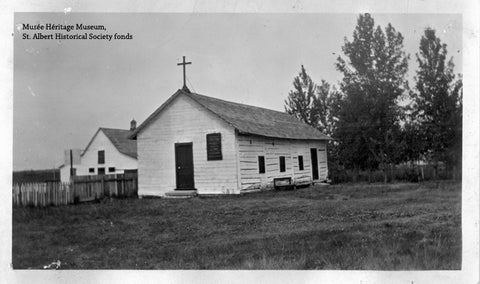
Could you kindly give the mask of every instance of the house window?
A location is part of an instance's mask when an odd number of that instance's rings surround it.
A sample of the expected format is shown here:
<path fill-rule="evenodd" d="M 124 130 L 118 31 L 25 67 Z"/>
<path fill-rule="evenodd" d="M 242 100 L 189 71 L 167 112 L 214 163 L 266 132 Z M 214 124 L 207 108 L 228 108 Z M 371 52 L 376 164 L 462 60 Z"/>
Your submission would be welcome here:
<path fill-rule="evenodd" d="M 208 161 L 215 160 L 222 160 L 221 141 L 221 134 L 219 133 L 212 133 L 206 135 L 207 149 L 207 159 Z"/>
<path fill-rule="evenodd" d="M 105 151 L 103 150 L 99 151 L 98 152 L 98 164 L 104 164 L 105 162 Z"/>
<path fill-rule="evenodd" d="M 98 175 L 105 175 L 105 168 L 98 168 Z"/>
<path fill-rule="evenodd" d="M 258 161 L 259 173 L 265 173 L 265 157 L 263 156 L 258 156 Z"/>
<path fill-rule="evenodd" d="M 279 158 L 280 166 L 280 172 L 285 172 L 285 158 L 284 156 L 280 156 Z"/>
<path fill-rule="evenodd" d="M 108 170 L 110 172 L 115 172 L 115 167 L 109 167 Z"/>
<path fill-rule="evenodd" d="M 89 173 L 94 173 L 95 172 L 95 168 L 89 168 Z"/>
<path fill-rule="evenodd" d="M 299 170 L 304 170 L 303 156 L 298 156 L 298 160 Z"/>

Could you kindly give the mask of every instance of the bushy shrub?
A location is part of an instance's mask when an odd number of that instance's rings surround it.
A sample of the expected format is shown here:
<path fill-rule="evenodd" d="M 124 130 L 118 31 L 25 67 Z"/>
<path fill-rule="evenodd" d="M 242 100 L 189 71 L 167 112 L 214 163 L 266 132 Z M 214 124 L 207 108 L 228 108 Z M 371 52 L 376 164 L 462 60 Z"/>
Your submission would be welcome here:
<path fill-rule="evenodd" d="M 420 165 L 402 164 L 395 167 L 393 174 L 393 180 L 397 181 L 410 182 L 430 181 L 434 179 L 434 169 L 433 165 Z M 355 172 L 352 170 L 343 168 L 342 166 L 336 163 L 329 163 L 329 178 L 332 182 L 332 184 L 351 182 L 355 181 Z M 359 182 L 384 182 L 384 174 L 382 170 L 366 171 L 359 171 L 356 181 Z M 454 171 L 442 165 L 437 168 L 437 179 L 440 180 L 453 179 Z M 457 169 L 456 178 L 461 178 L 461 169 Z M 392 181 L 392 173 L 388 172 L 388 181 Z M 421 175 L 423 170 L 423 176 Z"/>

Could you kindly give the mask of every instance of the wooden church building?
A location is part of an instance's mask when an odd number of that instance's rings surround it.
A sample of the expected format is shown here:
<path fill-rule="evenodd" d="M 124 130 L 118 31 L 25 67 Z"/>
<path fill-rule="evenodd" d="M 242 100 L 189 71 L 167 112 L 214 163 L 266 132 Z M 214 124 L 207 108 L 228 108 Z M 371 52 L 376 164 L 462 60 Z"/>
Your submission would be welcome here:
<path fill-rule="evenodd" d="M 273 185 L 273 180 L 277 178 L 290 178 L 295 184 L 326 180 L 328 176 L 326 143 L 330 138 L 319 131 L 286 113 L 222 100 L 190 92 L 185 86 L 174 94 L 145 120 L 129 137 L 137 140 L 138 175 L 138 196 L 163 196 L 188 191 L 200 194 L 238 194 L 243 190 L 269 187 Z"/>

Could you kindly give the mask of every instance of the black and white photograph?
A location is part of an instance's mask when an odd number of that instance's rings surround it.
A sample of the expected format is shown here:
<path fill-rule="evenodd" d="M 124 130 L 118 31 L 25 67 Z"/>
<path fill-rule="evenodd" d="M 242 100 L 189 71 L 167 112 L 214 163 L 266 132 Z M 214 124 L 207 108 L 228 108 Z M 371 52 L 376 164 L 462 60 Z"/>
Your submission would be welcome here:
<path fill-rule="evenodd" d="M 72 273 L 95 270 L 123 273 L 133 281 L 147 270 L 163 277 L 164 282 L 195 281 L 194 273 L 203 273 L 200 281 L 242 283 L 235 272 L 246 273 L 243 281 L 304 282 L 388 283 L 477 283 L 478 275 L 478 221 L 478 80 L 471 76 L 478 73 L 478 27 L 464 9 L 427 9 L 423 12 L 388 12 L 362 8 L 341 12 L 320 8 L 296 11 L 302 1 L 292 2 L 286 11 L 257 11 L 203 10 L 196 6 L 177 11 L 135 9 L 118 11 L 77 9 L 68 4 L 52 9 L 20 9 L 11 14 L 10 94 L 3 97 L 10 114 L 10 160 L 3 198 L 8 207 L 8 272 Z M 91 274 L 88 282 L 124 281 L 128 278 L 104 278 Z M 233 272 L 229 278 L 207 278 L 228 271 Z M 280 280 L 277 271 L 292 272 Z M 65 282 L 80 280 L 61 274 Z M 17 276 L 17 283 L 35 279 Z"/>

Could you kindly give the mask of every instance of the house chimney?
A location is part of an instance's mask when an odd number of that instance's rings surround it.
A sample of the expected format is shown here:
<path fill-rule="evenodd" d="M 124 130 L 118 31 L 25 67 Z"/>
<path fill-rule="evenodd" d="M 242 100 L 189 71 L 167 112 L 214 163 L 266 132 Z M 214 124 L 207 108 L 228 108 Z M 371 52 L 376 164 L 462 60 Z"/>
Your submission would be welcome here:
<path fill-rule="evenodd" d="M 71 164 L 76 165 L 82 164 L 81 163 L 81 149 L 65 149 L 64 152 L 64 165 L 66 166 L 70 166 Z M 70 156 L 70 151 L 72 151 L 72 156 Z"/>
<path fill-rule="evenodd" d="M 133 118 L 132 121 L 130 123 L 130 131 L 132 131 L 136 129 L 136 122 Z"/>

